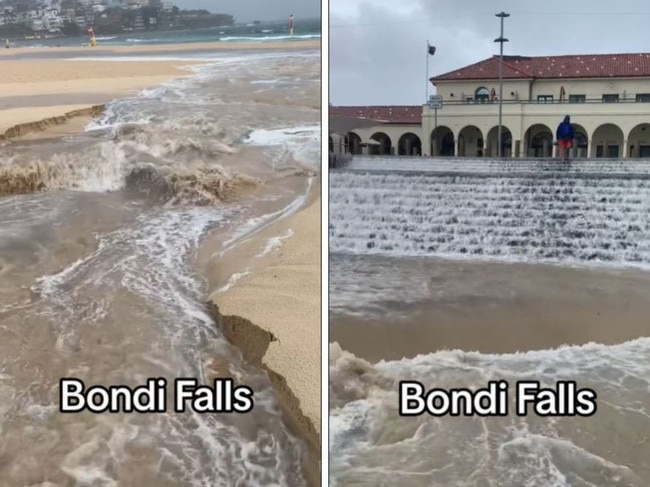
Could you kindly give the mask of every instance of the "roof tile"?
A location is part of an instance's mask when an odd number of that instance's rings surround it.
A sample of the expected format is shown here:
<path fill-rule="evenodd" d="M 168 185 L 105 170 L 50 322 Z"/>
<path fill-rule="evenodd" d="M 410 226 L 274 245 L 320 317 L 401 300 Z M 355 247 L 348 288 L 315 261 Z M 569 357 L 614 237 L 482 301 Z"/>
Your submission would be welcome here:
<path fill-rule="evenodd" d="M 521 56 L 503 56 L 503 79 L 527 79 L 535 77 L 545 79 L 550 79 L 566 77 L 575 78 L 634 77 L 650 77 L 650 53 L 619 54 L 604 54 L 588 56 L 584 55 L 544 56 L 531 57 Z M 439 81 L 485 79 L 499 79 L 499 57 L 495 56 L 450 72 L 431 78 L 433 82 Z"/>
<path fill-rule="evenodd" d="M 374 120 L 378 122 L 398 124 L 420 124 L 422 116 L 422 106 L 417 105 L 413 106 L 329 106 L 329 114 L 344 117 L 356 118 Z"/>

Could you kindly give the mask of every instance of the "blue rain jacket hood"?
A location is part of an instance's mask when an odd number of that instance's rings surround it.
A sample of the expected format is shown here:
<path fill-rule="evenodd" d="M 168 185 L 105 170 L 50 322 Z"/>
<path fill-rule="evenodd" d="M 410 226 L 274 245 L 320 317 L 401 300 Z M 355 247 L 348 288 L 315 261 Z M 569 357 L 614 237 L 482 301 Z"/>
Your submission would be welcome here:
<path fill-rule="evenodd" d="M 572 125 L 570 122 L 570 116 L 566 115 L 562 123 L 558 127 L 556 133 L 556 138 L 559 140 L 572 140 L 574 137 L 574 130 Z"/>

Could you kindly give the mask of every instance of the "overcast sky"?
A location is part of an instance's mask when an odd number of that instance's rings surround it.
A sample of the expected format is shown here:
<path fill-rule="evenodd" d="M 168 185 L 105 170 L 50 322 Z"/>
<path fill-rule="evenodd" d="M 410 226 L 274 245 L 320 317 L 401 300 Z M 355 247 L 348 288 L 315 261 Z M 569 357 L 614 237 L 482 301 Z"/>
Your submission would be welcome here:
<path fill-rule="evenodd" d="M 236 22 L 247 22 L 255 20 L 283 20 L 293 13 L 297 22 L 302 18 L 321 18 L 321 5 L 320 0 L 201 0 L 172 0 L 174 4 L 182 8 L 205 9 L 217 13 L 225 13 L 234 15 Z"/>
<path fill-rule="evenodd" d="M 606 1 L 602 0 L 548 0 L 542 3 L 517 0 L 330 0 L 330 102 L 335 105 L 420 104 L 424 102 L 426 91 L 426 39 L 437 48 L 435 55 L 429 58 L 429 75 L 435 76 L 487 58 L 499 52 L 499 44 L 493 41 L 499 36 L 500 20 L 494 14 L 503 11 L 512 14 L 504 22 L 504 37 L 510 40 L 504 44 L 504 55 L 545 55 L 628 52 L 650 52 L 650 4 L 645 0 Z"/>

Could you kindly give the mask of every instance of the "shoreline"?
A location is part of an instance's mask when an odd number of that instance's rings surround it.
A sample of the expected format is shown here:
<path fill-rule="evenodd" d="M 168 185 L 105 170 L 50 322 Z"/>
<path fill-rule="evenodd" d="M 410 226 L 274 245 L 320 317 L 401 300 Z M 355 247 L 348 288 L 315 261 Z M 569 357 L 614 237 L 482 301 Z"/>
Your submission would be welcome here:
<path fill-rule="evenodd" d="M 276 391 L 280 405 L 290 430 L 306 443 L 307 451 L 303 463 L 303 472 L 309 486 L 320 486 L 321 423 L 320 412 L 320 349 L 320 187 L 311 190 L 303 205 L 293 214 L 275 221 L 238 245 L 228 255 L 228 260 L 245 260 L 265 247 L 270 239 L 277 238 L 278 246 L 258 260 L 258 264 L 241 278 L 224 289 L 215 291 L 208 297 L 208 306 L 216 322 L 228 340 L 241 351 L 246 361 L 266 371 Z"/>
<path fill-rule="evenodd" d="M 21 46 L 0 50 L 0 58 L 12 56 L 17 53 L 22 54 L 26 53 L 61 52 L 71 53 L 80 52 L 84 53 L 95 52 L 102 54 L 109 52 L 113 54 L 153 52 L 157 53 L 169 51 L 175 52 L 184 51 L 225 51 L 248 50 L 302 50 L 321 49 L 321 39 L 309 40 L 274 42 L 236 42 L 228 43 L 221 41 L 186 43 L 154 44 L 144 45 L 109 45 L 98 43 L 97 47 L 72 46 L 52 47 L 35 47 Z"/>

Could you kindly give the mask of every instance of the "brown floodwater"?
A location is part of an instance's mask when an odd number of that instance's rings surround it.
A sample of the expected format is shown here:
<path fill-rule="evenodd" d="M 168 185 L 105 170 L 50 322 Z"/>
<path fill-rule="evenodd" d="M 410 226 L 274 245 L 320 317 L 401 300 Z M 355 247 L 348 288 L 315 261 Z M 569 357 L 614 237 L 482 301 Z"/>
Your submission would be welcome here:
<path fill-rule="evenodd" d="M 223 244 L 210 262 L 215 268 L 228 259 L 226 244 L 234 245 L 243 234 L 250 235 L 263 223 L 282 216 L 301 202 L 319 168 L 319 130 L 320 60 L 317 52 L 245 53 L 198 67 L 194 76 L 109 104 L 105 114 L 81 135 L 6 145 L 0 154 L 0 437 L 0 477 L 2 486 L 102 486 L 305 485 L 302 469 L 303 442 L 288 431 L 267 375 L 243 361 L 238 350 L 227 343 L 203 304 L 215 281 L 209 282 L 194 263 L 206 237 Z M 87 385 L 142 385 L 150 378 L 167 378 L 168 410 L 162 414 L 59 412 L 59 379 L 66 377 L 80 378 Z M 190 377 L 208 385 L 216 375 L 253 388 L 256 406 L 248 414 L 173 412 L 173 380 Z"/>

